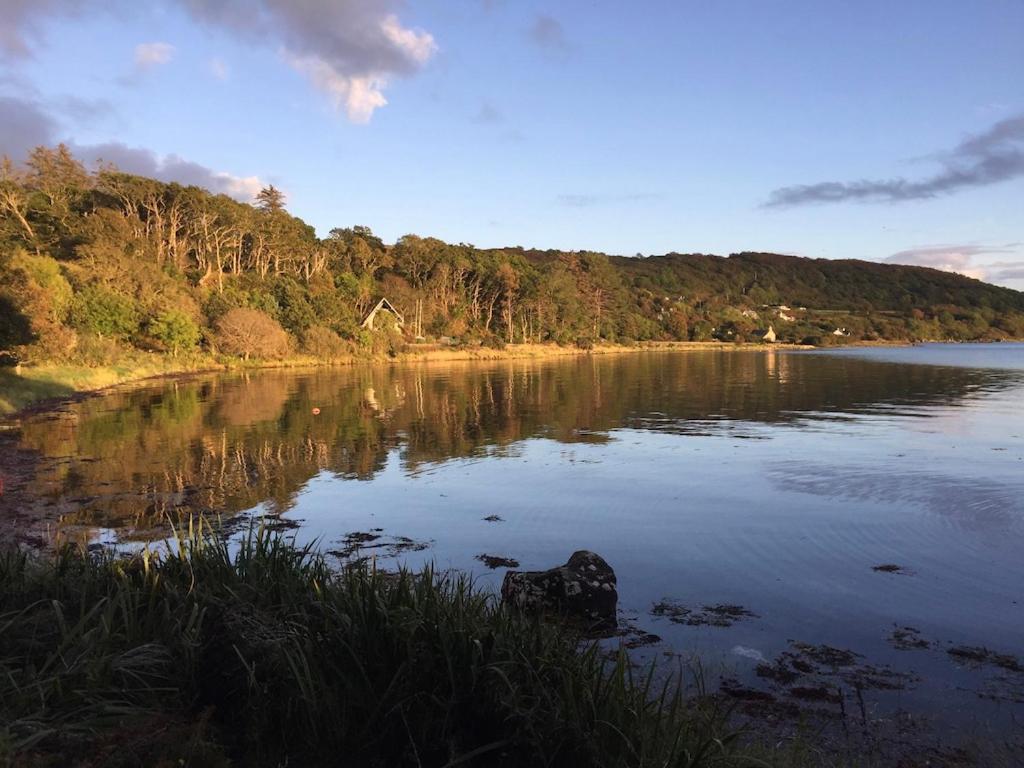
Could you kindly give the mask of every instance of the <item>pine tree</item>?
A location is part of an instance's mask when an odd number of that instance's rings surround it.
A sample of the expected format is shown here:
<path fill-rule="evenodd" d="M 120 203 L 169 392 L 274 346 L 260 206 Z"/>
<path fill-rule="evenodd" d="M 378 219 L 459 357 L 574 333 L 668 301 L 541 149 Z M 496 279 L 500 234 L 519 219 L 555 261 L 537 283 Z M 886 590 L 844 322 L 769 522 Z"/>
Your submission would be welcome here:
<path fill-rule="evenodd" d="M 283 192 L 272 185 L 262 188 L 256 196 L 256 203 L 257 207 L 264 211 L 273 212 L 279 212 L 284 210 L 285 204 L 285 196 Z"/>

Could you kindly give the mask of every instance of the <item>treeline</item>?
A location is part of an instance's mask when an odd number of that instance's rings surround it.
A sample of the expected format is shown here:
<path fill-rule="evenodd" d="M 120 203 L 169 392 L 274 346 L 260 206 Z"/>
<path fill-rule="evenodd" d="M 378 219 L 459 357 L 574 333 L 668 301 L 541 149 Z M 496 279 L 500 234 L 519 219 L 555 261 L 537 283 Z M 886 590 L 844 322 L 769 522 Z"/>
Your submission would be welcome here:
<path fill-rule="evenodd" d="M 0 170 L 0 350 L 8 361 L 74 360 L 99 361 L 129 347 L 178 354 L 198 349 L 243 356 L 276 357 L 299 351 L 327 358 L 360 350 L 393 350 L 415 339 L 470 344 L 549 342 L 587 346 L 598 341 L 693 340 L 754 340 L 771 324 L 780 340 L 830 344 L 853 339 L 987 339 L 1024 337 L 1024 294 L 935 270 L 853 261 L 813 260 L 769 254 L 740 254 L 729 257 L 672 254 L 647 258 L 610 257 L 602 253 L 485 249 L 410 234 L 388 245 L 366 227 L 333 228 L 325 239 L 285 209 L 284 196 L 272 186 L 263 189 L 252 206 L 196 188 L 125 174 L 110 166 L 89 172 L 64 146 L 36 148 L 21 166 L 5 159 Z M 378 298 L 385 297 L 406 316 L 404 330 L 383 322 L 371 333 L 360 324 Z"/>

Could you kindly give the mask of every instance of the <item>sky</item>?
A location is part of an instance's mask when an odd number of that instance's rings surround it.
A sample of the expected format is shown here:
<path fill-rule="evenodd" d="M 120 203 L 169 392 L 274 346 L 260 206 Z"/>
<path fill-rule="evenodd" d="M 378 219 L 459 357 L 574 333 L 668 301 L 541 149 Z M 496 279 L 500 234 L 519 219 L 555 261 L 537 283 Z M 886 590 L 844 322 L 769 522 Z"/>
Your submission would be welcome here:
<path fill-rule="evenodd" d="M 33 145 L 66 142 L 86 162 L 111 161 L 123 170 L 197 184 L 247 200 L 265 183 L 285 190 L 289 210 L 325 234 L 334 226 L 367 225 L 390 243 L 407 232 L 485 247 L 516 246 L 645 255 L 675 251 L 725 254 L 749 250 L 927 265 L 1024 290 L 1024 0 L 719 0 L 621 3 L 610 0 L 170 0 L 0 0 L 0 152 L 20 160 Z"/>

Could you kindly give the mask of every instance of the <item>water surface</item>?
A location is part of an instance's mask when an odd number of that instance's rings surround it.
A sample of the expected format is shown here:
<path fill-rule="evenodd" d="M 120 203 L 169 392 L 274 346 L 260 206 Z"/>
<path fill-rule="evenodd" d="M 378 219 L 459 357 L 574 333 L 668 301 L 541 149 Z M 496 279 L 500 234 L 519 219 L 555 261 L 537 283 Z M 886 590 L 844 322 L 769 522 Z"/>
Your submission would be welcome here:
<path fill-rule="evenodd" d="M 31 491 L 66 534 L 125 544 L 163 535 L 166 516 L 202 511 L 241 516 L 263 514 L 296 524 L 300 542 L 316 538 L 325 550 L 341 550 L 352 531 L 380 536 L 361 552 L 385 564 L 427 562 L 473 571 L 486 583 L 499 584 L 503 569 L 492 571 L 475 559 L 480 553 L 514 558 L 526 569 L 563 563 L 576 548 L 603 554 L 618 574 L 623 623 L 663 638 L 640 654 L 698 653 L 715 676 L 736 677 L 743 685 L 769 685 L 754 670 L 800 642 L 855 650 L 865 665 L 906 675 L 900 689 L 867 693 L 873 713 L 906 708 L 943 723 L 977 722 L 999 729 L 1024 716 L 1024 675 L 992 664 L 964 663 L 947 652 L 960 643 L 1024 657 L 1024 345 L 1000 344 L 805 352 L 657 352 L 551 360 L 260 372 L 157 382 L 89 399 L 25 419 L 17 436 L 19 449 L 34 462 Z M 703 605 L 736 605 L 754 614 L 725 627 L 673 622 L 651 610 L 664 599 L 699 612 Z M 890 637 L 897 627 L 913 627 L 931 647 L 899 651 Z M 899 565 L 898 573 L 875 571 L 878 565 Z"/>

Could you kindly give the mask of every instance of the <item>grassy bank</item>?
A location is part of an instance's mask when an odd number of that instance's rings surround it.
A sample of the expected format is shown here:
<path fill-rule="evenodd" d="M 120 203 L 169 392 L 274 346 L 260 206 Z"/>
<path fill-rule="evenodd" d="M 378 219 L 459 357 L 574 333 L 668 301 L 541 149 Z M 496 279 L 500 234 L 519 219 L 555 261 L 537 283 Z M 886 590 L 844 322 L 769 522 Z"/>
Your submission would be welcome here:
<path fill-rule="evenodd" d="M 314 552 L 293 548 L 276 535 L 259 532 L 246 537 L 235 554 L 218 538 L 184 537 L 164 556 L 120 560 L 65 551 L 47 558 L 10 551 L 0 556 L 0 759 L 14 765 L 129 765 L 608 766 L 730 766 L 764 764 L 744 756 L 720 709 L 684 699 L 673 679 L 660 688 L 649 675 L 634 672 L 623 657 L 607 661 L 595 647 L 584 648 L 566 628 L 508 613 L 463 577 L 432 573 L 387 575 L 364 569 L 333 573 Z"/>
<path fill-rule="evenodd" d="M 280 360 L 244 360 L 198 353 L 176 357 L 147 353 L 126 354 L 123 359 L 111 364 L 45 363 L 17 368 L 0 368 L 0 416 L 11 414 L 42 401 L 71 396 L 154 377 L 220 370 L 345 365 L 370 362 L 391 363 L 425 362 L 429 363 L 473 360 L 540 359 L 588 354 L 607 354 L 646 350 L 767 349 L 764 344 L 737 344 L 718 342 L 660 342 L 628 346 L 607 344 L 584 350 L 576 347 L 551 344 L 527 344 L 509 345 L 500 349 L 484 347 L 418 348 L 414 345 L 396 356 L 347 355 L 326 360 L 310 356 L 295 356 Z M 770 348 L 802 348 L 794 345 L 774 345 Z"/>
<path fill-rule="evenodd" d="M 40 401 L 71 396 L 80 393 L 94 391 L 124 383 L 164 375 L 181 374 L 224 367 L 211 357 L 193 356 L 178 359 L 157 355 L 133 355 L 118 363 L 109 365 L 61 364 L 45 364 L 15 368 L 0 368 L 0 415 L 13 413 Z"/>

